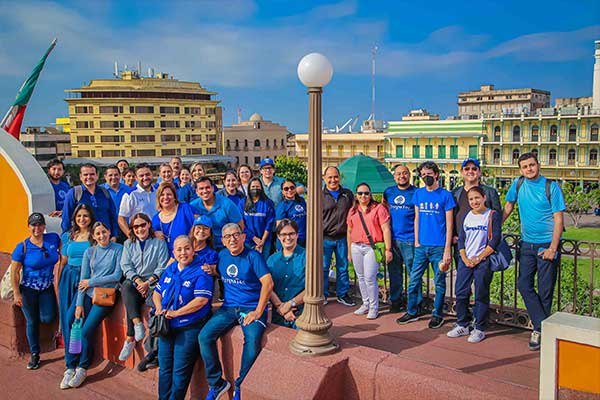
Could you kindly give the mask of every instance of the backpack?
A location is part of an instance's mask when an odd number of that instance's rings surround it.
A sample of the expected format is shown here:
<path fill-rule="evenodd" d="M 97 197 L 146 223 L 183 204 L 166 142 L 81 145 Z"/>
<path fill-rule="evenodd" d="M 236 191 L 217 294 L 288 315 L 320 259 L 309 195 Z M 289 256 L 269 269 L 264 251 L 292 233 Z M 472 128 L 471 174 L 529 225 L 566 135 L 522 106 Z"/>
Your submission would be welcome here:
<path fill-rule="evenodd" d="M 79 203 L 82 197 L 83 193 L 83 189 L 81 185 L 78 185 L 74 187 L 74 199 L 76 203 Z M 103 193 L 107 200 L 111 200 L 111 197 L 108 191 L 105 187 L 97 185 L 97 189 L 100 189 L 102 193 Z"/>
<path fill-rule="evenodd" d="M 546 198 L 547 198 L 550 205 L 551 205 L 551 185 L 552 181 L 546 178 L 545 186 Z M 523 183 L 525 179 L 525 177 L 524 176 L 520 176 L 517 181 L 516 188 L 516 197 L 518 201 L 518 196 L 519 190 Z"/>

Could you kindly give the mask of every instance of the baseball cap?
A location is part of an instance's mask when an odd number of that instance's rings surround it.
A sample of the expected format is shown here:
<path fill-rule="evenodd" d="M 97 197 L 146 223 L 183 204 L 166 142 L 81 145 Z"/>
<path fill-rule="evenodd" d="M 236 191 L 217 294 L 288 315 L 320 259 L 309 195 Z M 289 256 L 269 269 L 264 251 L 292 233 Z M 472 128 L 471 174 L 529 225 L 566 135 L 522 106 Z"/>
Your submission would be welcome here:
<path fill-rule="evenodd" d="M 464 168 L 468 163 L 472 163 L 478 168 L 480 168 L 480 161 L 475 158 L 468 158 L 463 161 L 461 169 L 462 168 Z"/>
<path fill-rule="evenodd" d="M 44 216 L 40 213 L 38 212 L 34 212 L 29 216 L 28 221 L 28 225 L 46 225 Z"/>
<path fill-rule="evenodd" d="M 275 165 L 273 160 L 272 159 L 267 157 L 267 158 L 262 159 L 260 163 L 260 168 L 264 168 L 262 167 L 269 165 L 273 166 Z"/>
<path fill-rule="evenodd" d="M 209 217 L 205 215 L 201 215 L 194 220 L 193 226 L 200 225 L 202 225 L 207 226 L 207 227 L 212 229 L 213 225 L 212 221 Z"/>

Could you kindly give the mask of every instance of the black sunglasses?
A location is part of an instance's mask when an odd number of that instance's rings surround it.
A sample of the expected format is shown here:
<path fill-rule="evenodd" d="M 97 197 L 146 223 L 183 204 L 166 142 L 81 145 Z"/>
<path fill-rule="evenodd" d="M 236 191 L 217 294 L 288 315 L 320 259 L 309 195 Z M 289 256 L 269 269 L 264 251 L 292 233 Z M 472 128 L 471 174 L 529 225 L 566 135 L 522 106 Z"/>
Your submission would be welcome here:
<path fill-rule="evenodd" d="M 48 250 L 44 247 L 41 247 L 41 251 L 44 257 L 45 258 L 49 258 L 49 254 Z"/>
<path fill-rule="evenodd" d="M 370 192 L 366 191 L 359 191 L 358 190 L 357 195 L 363 195 L 365 196 L 370 195 Z"/>

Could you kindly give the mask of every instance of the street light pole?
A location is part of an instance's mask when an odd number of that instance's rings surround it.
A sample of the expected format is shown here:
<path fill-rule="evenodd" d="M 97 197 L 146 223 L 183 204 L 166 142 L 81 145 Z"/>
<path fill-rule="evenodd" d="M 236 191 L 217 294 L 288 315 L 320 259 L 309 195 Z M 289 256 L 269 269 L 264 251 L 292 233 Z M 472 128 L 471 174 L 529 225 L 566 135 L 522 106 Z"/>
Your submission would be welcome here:
<path fill-rule="evenodd" d="M 303 312 L 296 322 L 298 333 L 290 344 L 290 350 L 296 355 L 320 355 L 330 353 L 339 349 L 328 332 L 332 323 L 323 310 L 323 281 L 324 277 L 323 264 L 323 243 L 321 175 L 322 163 L 322 106 L 321 102 L 322 88 L 329 83 L 333 73 L 332 65 L 322 54 L 312 53 L 303 58 L 298 65 L 298 75 L 303 84 L 308 87 L 309 102 L 308 177 L 308 199 L 306 265 L 304 308 Z"/>

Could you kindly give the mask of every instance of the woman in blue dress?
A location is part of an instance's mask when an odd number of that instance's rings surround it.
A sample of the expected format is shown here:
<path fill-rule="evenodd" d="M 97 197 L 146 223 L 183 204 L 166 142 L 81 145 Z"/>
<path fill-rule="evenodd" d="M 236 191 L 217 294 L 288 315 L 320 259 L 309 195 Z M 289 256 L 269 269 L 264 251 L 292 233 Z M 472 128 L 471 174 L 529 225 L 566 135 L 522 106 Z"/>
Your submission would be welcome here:
<path fill-rule="evenodd" d="M 244 207 L 246 199 L 246 195 L 239 189 L 240 187 L 238 176 L 234 170 L 229 170 L 225 173 L 224 180 L 224 187 L 215 193 L 217 194 L 226 197 L 234 203 L 238 208 L 243 215 Z"/>
<path fill-rule="evenodd" d="M 272 234 L 271 234 L 274 229 L 275 221 L 275 212 L 273 202 L 268 198 L 264 192 L 262 183 L 258 177 L 250 179 L 248 187 L 248 194 L 243 214 L 246 237 L 246 246 L 254 249 L 261 253 L 266 260 L 270 254 Z"/>
<path fill-rule="evenodd" d="M 283 195 L 283 201 L 277 206 L 276 213 L 276 225 L 286 218 L 296 222 L 298 229 L 298 234 L 297 241 L 300 246 L 305 247 L 306 241 L 306 226 L 307 208 L 305 200 L 296 192 L 296 184 L 291 179 L 285 179 L 282 184 L 281 187 Z M 281 244 L 278 240 L 276 248 L 281 249 Z"/>

